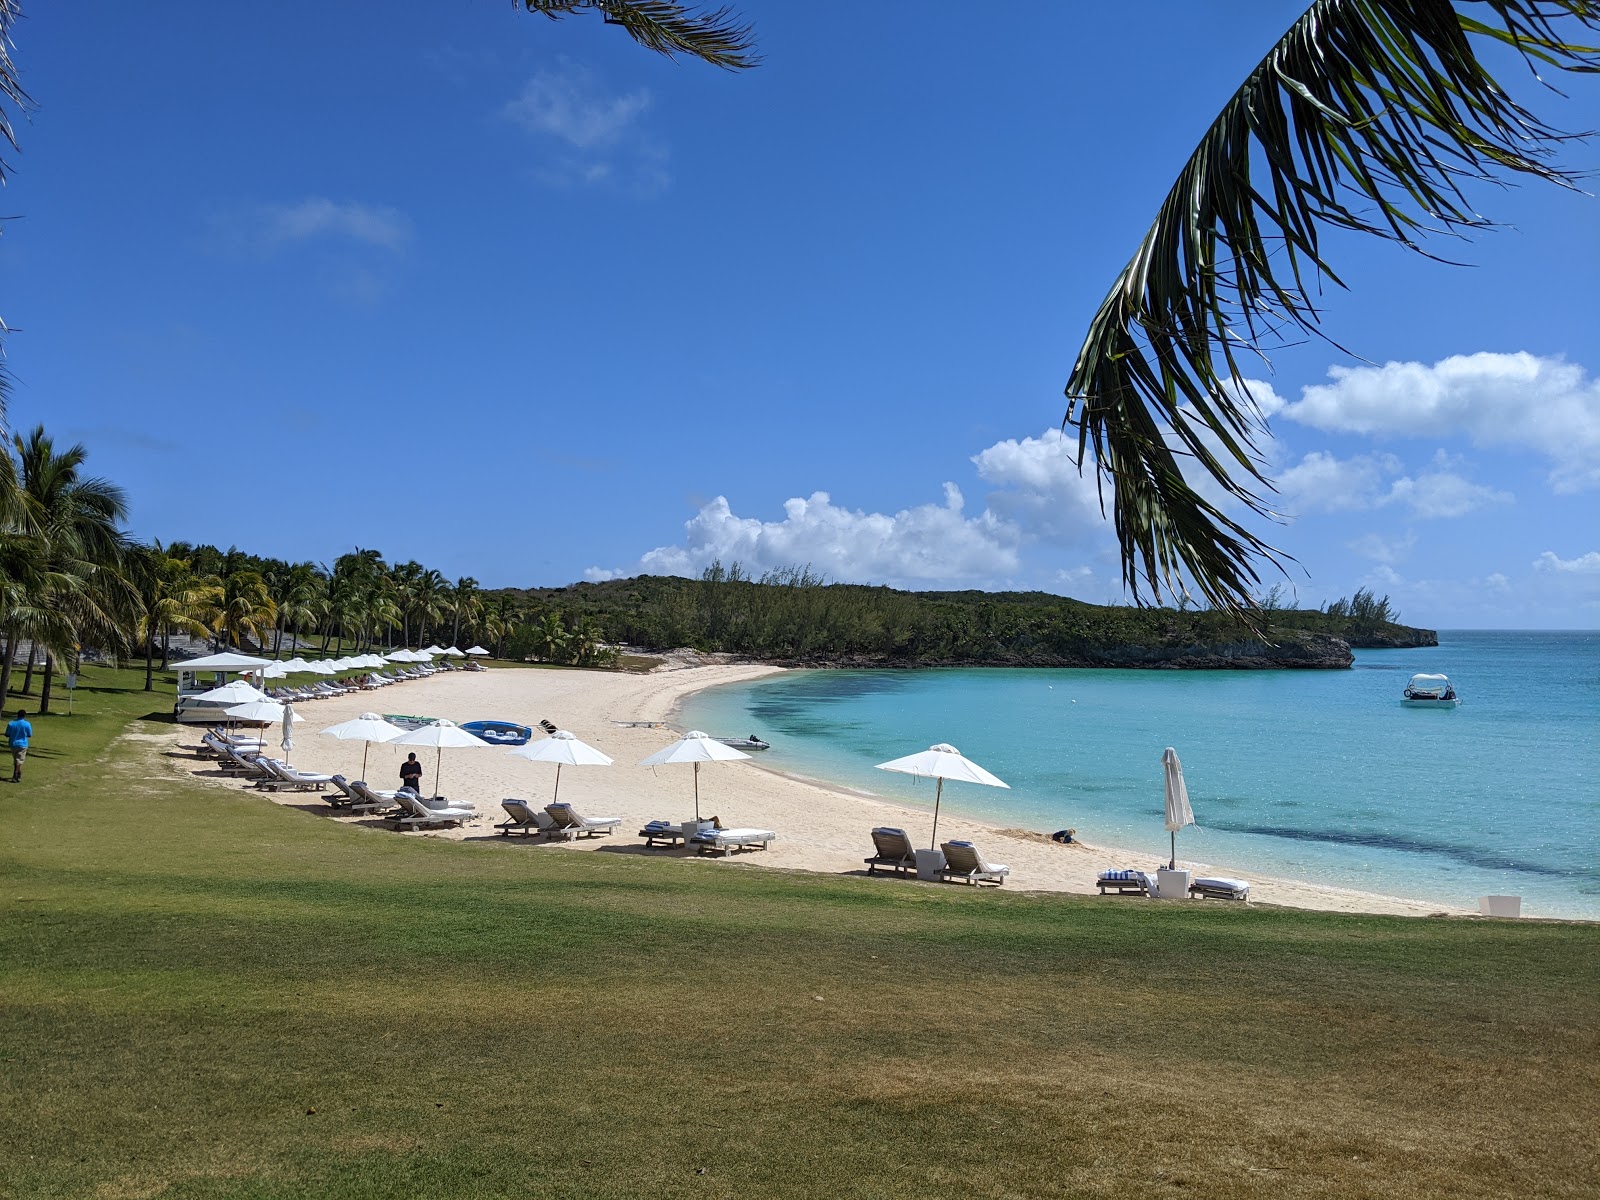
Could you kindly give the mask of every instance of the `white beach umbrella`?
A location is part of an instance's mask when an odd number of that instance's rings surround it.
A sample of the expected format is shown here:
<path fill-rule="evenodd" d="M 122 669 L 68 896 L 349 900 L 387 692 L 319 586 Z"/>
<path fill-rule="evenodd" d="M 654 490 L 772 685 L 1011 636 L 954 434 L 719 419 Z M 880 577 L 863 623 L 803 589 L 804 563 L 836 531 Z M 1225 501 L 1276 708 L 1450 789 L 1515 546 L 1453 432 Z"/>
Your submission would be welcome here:
<path fill-rule="evenodd" d="M 1162 755 L 1165 789 L 1165 823 L 1171 837 L 1171 859 L 1168 869 L 1175 869 L 1175 833 L 1188 825 L 1196 824 L 1190 803 L 1181 763 L 1174 748 L 1168 746 Z"/>
<path fill-rule="evenodd" d="M 555 763 L 557 770 L 552 804 L 558 799 L 561 767 L 567 765 L 611 766 L 614 762 L 609 756 L 582 741 L 568 731 L 558 729 L 548 737 L 514 748 L 509 754 L 529 761 Z"/>
<path fill-rule="evenodd" d="M 287 673 L 294 673 L 303 672 L 308 669 L 309 664 L 303 657 L 296 655 L 295 657 L 287 661 L 282 664 L 283 670 Z"/>
<path fill-rule="evenodd" d="M 469 656 L 489 656 L 491 652 L 480 645 L 475 645 L 467 650 L 465 654 Z"/>
<path fill-rule="evenodd" d="M 386 661 L 392 663 L 399 662 L 401 663 L 414 661 L 409 652 L 403 648 L 392 652 L 384 656 Z"/>
<path fill-rule="evenodd" d="M 271 724 L 289 719 L 296 723 L 302 720 L 300 716 L 289 711 L 289 706 L 270 699 L 243 702 L 225 710 L 230 719 L 259 724 Z"/>
<path fill-rule="evenodd" d="M 364 743 L 362 777 L 366 775 L 367 757 L 371 742 L 388 743 L 405 731 L 375 713 L 367 712 L 354 719 L 323 729 L 320 733 L 342 740 L 359 740 Z"/>
<path fill-rule="evenodd" d="M 442 655 L 453 658 L 465 657 L 464 652 L 455 646 L 451 646 L 440 651 Z"/>
<path fill-rule="evenodd" d="M 699 821 L 698 776 L 700 764 L 707 761 L 728 761 L 740 759 L 749 759 L 749 755 L 722 744 L 701 731 L 690 731 L 682 738 L 642 760 L 639 765 L 650 766 L 684 763 L 692 763 L 694 767 L 694 780 L 696 820 Z"/>
<path fill-rule="evenodd" d="M 437 795 L 442 759 L 442 749 L 447 748 L 490 748 L 491 744 L 479 738 L 450 721 L 441 719 L 402 734 L 390 740 L 388 745 L 431 746 L 437 750 L 435 793 Z"/>
<path fill-rule="evenodd" d="M 942 797 L 942 783 L 947 779 L 1009 789 L 1007 784 L 974 762 L 966 758 L 954 747 L 941 742 L 925 751 L 877 765 L 878 769 L 937 779 L 936 796 L 931 847 L 937 847 L 937 825 Z"/>
<path fill-rule="evenodd" d="M 306 669 L 310 672 L 323 676 L 330 676 L 336 674 L 336 670 L 330 661 L 326 660 L 314 660 L 308 664 Z"/>
<path fill-rule="evenodd" d="M 243 680 L 235 681 L 199 694 L 195 699 L 213 703 L 232 704 L 241 704 L 253 701 L 264 701 L 270 699 L 264 693 Z"/>
<path fill-rule="evenodd" d="M 284 663 L 275 663 L 261 671 L 263 678 L 270 679 L 279 679 L 284 677 L 289 673 Z"/>

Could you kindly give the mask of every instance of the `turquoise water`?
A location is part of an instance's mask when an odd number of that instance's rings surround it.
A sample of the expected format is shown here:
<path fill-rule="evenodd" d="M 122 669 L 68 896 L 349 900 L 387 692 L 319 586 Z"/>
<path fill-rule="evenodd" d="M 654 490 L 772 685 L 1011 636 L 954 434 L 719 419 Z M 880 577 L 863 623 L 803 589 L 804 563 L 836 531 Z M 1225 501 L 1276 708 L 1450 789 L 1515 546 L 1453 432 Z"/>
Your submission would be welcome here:
<path fill-rule="evenodd" d="M 769 766 L 924 806 L 932 805 L 932 783 L 875 770 L 873 765 L 946 740 L 1008 782 L 1010 791 L 954 783 L 945 789 L 946 808 L 980 819 L 1050 831 L 1072 825 L 1086 841 L 1166 856 L 1160 756 L 1172 744 L 1181 757 L 1199 827 L 1179 833 L 1179 857 L 1264 873 L 1473 907 L 1482 893 L 1520 894 L 1529 915 L 1600 916 L 1600 632 L 1442 632 L 1438 648 L 1358 652 L 1352 671 L 1205 672 L 971 669 L 799 672 L 703 692 L 687 703 L 682 721 L 722 736 L 757 732 L 774 744 L 761 758 Z M 1406 681 L 1415 672 L 1449 673 L 1464 703 L 1456 710 L 1413 710 L 1398 703 Z"/>

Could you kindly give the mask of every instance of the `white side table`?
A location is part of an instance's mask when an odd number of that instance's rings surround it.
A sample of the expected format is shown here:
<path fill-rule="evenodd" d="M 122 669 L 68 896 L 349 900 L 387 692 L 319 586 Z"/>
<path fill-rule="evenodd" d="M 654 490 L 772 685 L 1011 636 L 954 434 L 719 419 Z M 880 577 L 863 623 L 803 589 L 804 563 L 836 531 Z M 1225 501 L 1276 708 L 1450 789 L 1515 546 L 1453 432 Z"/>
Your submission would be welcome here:
<path fill-rule="evenodd" d="M 947 863 L 942 849 L 933 848 L 915 850 L 916 872 L 918 880 L 938 882 L 942 871 Z"/>
<path fill-rule="evenodd" d="M 1192 880 L 1192 872 L 1186 869 L 1177 869 L 1159 868 L 1156 873 L 1157 877 L 1156 898 L 1169 899 L 1187 899 L 1189 894 L 1188 890 Z"/>

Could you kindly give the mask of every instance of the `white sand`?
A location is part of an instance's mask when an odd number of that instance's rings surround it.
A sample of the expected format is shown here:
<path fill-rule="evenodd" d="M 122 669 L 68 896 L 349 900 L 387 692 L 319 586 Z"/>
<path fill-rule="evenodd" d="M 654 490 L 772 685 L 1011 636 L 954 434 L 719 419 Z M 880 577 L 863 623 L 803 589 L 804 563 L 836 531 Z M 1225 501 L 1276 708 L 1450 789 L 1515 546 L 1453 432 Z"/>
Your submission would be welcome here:
<path fill-rule="evenodd" d="M 762 677 L 780 668 L 724 665 L 661 670 L 644 675 L 592 671 L 505 668 L 451 673 L 303 705 L 291 760 L 298 769 L 360 776 L 363 745 L 322 736 L 316 731 L 368 711 L 421 714 L 460 722 L 492 718 L 534 724 L 546 718 L 615 758 L 611 768 L 566 767 L 561 774 L 561 797 L 587 816 L 620 816 L 624 823 L 613 836 L 546 845 L 542 839 L 500 838 L 491 827 L 505 817 L 498 802 L 504 797 L 521 797 L 542 806 L 550 800 L 555 768 L 513 757 L 504 749 L 445 751 L 439 791 L 453 801 L 470 803 L 480 815 L 463 828 L 422 835 L 385 833 L 381 836 L 437 836 L 491 841 L 540 853 L 583 852 L 619 842 L 640 844 L 635 832 L 649 819 L 688 820 L 694 816 L 692 767 L 641 768 L 633 764 L 679 736 L 672 728 L 621 728 L 616 721 L 670 721 L 681 699 L 705 687 Z M 706 764 L 701 770 L 701 813 L 720 815 L 724 825 L 765 828 L 780 834 L 768 851 L 704 860 L 834 873 L 859 872 L 872 848 L 869 830 L 876 825 L 904 826 L 916 841 L 929 827 L 928 810 L 777 773 L 756 757 L 746 762 Z M 1088 845 L 1060 846 L 1038 833 L 1009 830 L 963 818 L 958 788 L 941 809 L 940 839 L 969 838 L 991 859 L 1012 867 L 1007 889 L 1093 893 L 1101 869 L 1128 867 L 1153 870 L 1158 863 L 1149 854 Z M 1249 878 L 1254 902 L 1323 910 L 1414 915 L 1464 912 L 1433 903 L 1265 877 L 1224 864 L 1182 862 L 1205 873 Z M 379 744 L 370 748 L 366 778 L 376 788 L 395 788 L 405 749 Z M 433 789 L 435 751 L 419 748 L 426 792 Z M 182 746 L 198 743 L 199 729 L 181 726 L 174 739 Z M 306 794 L 271 793 L 279 802 L 307 808 Z M 346 822 L 374 824 L 369 818 L 342 817 Z M 208 773 L 221 786 L 241 786 Z"/>

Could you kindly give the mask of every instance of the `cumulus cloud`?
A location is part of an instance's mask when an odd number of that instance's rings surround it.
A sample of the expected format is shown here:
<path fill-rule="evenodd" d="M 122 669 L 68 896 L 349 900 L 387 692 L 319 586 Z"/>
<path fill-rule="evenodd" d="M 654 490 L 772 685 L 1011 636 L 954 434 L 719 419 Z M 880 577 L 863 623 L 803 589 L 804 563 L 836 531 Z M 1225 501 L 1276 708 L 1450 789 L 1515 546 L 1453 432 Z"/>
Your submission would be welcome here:
<path fill-rule="evenodd" d="M 1569 492 L 1600 485 L 1600 380 L 1589 378 L 1580 365 L 1527 353 L 1479 353 L 1446 358 L 1436 363 L 1392 362 L 1376 367 L 1331 367 L 1329 383 L 1305 387 L 1299 400 L 1287 401 L 1264 382 L 1251 381 L 1247 388 L 1263 412 L 1326 431 L 1385 437 L 1420 437 L 1467 436 L 1475 445 L 1530 449 L 1552 461 L 1551 482 L 1557 491 Z"/>
<path fill-rule="evenodd" d="M 1305 455 L 1301 462 L 1282 471 L 1278 478 L 1279 493 L 1293 513 L 1363 511 L 1393 505 L 1405 507 L 1413 516 L 1426 519 L 1459 517 L 1514 500 L 1512 494 L 1470 481 L 1455 470 L 1461 461 L 1440 452 L 1435 455 L 1432 470 L 1396 478 L 1403 468 L 1399 459 L 1388 454 L 1364 455 L 1343 459 L 1319 450 Z"/>
<path fill-rule="evenodd" d="M 587 69 L 565 62 L 560 68 L 540 71 L 528 80 L 518 95 L 503 106 L 502 115 L 557 149 L 542 156 L 536 173 L 544 182 L 562 186 L 614 185 L 644 192 L 657 192 L 670 182 L 668 149 L 642 137 L 637 120 L 652 104 L 650 92 L 640 89 L 618 93 L 606 92 Z"/>
<path fill-rule="evenodd" d="M 1531 565 L 1537 570 L 1569 575 L 1600 575 L 1600 551 L 1592 551 L 1571 559 L 1562 559 L 1552 551 L 1546 550 Z"/>
<path fill-rule="evenodd" d="M 1105 530 L 1095 479 L 1080 473 L 1075 460 L 1077 443 L 1058 428 L 1050 428 L 1038 437 L 1002 440 L 971 457 L 980 477 L 998 489 L 987 497 L 990 510 L 1023 528 L 1029 536 L 1057 544 L 1081 545 Z"/>
<path fill-rule="evenodd" d="M 1347 547 L 1356 553 L 1384 564 L 1393 564 L 1406 560 L 1417 541 L 1415 533 L 1409 532 L 1402 536 L 1388 537 L 1375 533 L 1368 533 L 1346 543 Z"/>
<path fill-rule="evenodd" d="M 926 504 L 891 514 L 863 512 L 836 505 L 826 491 L 786 501 L 781 522 L 735 515 L 726 497 L 719 496 L 704 506 L 687 522 L 684 544 L 657 548 L 641 556 L 640 569 L 646 573 L 696 575 L 715 559 L 740 562 L 756 571 L 800 563 L 833 577 L 848 580 L 904 582 L 956 581 L 1008 576 L 1017 570 L 1019 529 L 988 511 L 971 518 L 965 514 L 962 493 L 954 484 L 945 483 L 943 504 Z"/>

